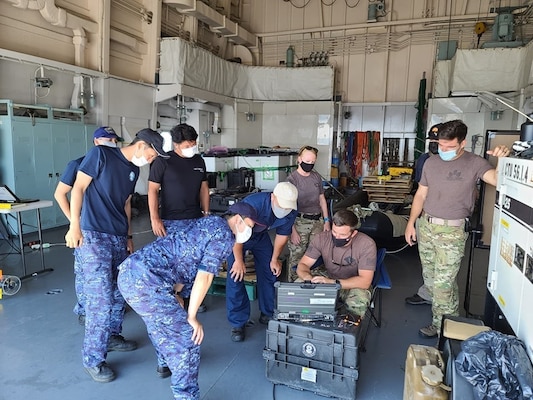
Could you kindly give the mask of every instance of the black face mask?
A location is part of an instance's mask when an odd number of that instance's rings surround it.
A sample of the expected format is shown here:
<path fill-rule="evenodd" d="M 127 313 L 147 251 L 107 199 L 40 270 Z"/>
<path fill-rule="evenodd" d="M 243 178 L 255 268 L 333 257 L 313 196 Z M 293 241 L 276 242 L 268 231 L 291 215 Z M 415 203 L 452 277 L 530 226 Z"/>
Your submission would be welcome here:
<path fill-rule="evenodd" d="M 301 163 L 300 161 L 300 166 L 302 169 L 304 171 L 308 173 L 309 172 L 314 168 L 314 163 L 306 163 L 302 161 Z"/>
<path fill-rule="evenodd" d="M 350 237 L 341 239 L 337 238 L 332 234 L 332 240 L 335 247 L 342 247 L 346 245 L 351 239 L 351 235 Z"/>
<path fill-rule="evenodd" d="M 438 142 L 430 142 L 428 146 L 428 149 L 430 153 L 434 154 L 438 154 Z"/>

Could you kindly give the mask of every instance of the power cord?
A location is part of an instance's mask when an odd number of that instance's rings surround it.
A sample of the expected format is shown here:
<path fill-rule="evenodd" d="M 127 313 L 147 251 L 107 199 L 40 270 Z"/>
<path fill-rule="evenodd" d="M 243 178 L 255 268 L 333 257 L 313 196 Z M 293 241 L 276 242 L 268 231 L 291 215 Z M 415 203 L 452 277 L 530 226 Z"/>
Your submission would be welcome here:
<path fill-rule="evenodd" d="M 391 251 L 386 251 L 386 254 L 394 254 L 402 251 L 406 248 L 409 247 L 409 244 L 405 244 L 404 246 L 399 249 Z"/>

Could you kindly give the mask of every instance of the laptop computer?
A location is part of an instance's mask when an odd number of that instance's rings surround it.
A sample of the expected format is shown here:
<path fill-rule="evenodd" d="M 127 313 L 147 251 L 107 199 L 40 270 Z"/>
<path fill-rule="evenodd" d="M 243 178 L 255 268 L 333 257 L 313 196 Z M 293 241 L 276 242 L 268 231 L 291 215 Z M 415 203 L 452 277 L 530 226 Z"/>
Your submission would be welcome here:
<path fill-rule="evenodd" d="M 323 321 L 334 321 L 336 316 L 337 295 L 341 285 L 335 284 L 317 284 L 309 282 L 295 283 L 275 282 L 277 304 L 274 313 L 274 319 L 298 322 Z"/>
<path fill-rule="evenodd" d="M 0 185 L 0 203 L 9 203 L 18 204 L 23 203 L 21 204 L 36 202 L 40 200 L 38 199 L 24 199 L 20 198 L 6 185 Z"/>

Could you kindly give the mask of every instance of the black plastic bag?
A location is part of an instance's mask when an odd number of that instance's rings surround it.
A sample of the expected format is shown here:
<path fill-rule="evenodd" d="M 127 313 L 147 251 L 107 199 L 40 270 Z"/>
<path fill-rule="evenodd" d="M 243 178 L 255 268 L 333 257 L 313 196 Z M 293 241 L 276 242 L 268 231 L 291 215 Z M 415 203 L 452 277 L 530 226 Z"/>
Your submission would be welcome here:
<path fill-rule="evenodd" d="M 478 334 L 462 342 L 462 349 L 455 361 L 457 372 L 473 385 L 476 399 L 491 400 L 502 400 L 511 399 L 516 400 L 533 399 L 533 368 L 522 341 L 515 337 L 495 331 L 487 331 Z"/>

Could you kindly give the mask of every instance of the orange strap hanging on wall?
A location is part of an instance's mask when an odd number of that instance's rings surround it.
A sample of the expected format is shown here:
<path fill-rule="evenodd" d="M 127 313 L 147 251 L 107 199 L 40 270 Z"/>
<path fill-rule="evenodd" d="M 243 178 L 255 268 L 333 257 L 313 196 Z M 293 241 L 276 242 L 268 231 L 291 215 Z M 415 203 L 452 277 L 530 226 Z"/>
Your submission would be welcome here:
<path fill-rule="evenodd" d="M 358 131 L 356 132 L 344 132 L 344 159 L 348 168 L 351 177 L 356 179 L 363 176 L 363 161 L 366 161 L 369 168 L 375 168 L 378 166 L 380 150 L 380 132 L 376 131 Z"/>

